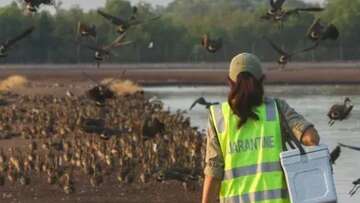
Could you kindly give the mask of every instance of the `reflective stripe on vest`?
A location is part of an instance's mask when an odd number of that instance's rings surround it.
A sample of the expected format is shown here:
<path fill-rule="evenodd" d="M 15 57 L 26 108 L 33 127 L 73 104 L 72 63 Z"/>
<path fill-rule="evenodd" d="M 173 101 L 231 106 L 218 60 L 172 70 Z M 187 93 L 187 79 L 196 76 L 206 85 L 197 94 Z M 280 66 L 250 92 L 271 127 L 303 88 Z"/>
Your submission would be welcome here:
<path fill-rule="evenodd" d="M 226 102 L 219 106 L 212 106 L 210 109 L 224 159 L 224 176 L 221 184 L 220 195 L 221 202 L 229 202 L 252 203 L 256 202 L 267 203 L 285 203 L 289 202 L 284 175 L 281 168 L 279 155 L 282 149 L 282 144 L 280 130 L 280 123 L 275 101 L 267 98 L 262 105 L 253 110 L 258 115 L 259 120 L 248 119 L 246 123 L 240 128 L 237 127 L 239 119 L 232 111 L 228 103 Z"/>

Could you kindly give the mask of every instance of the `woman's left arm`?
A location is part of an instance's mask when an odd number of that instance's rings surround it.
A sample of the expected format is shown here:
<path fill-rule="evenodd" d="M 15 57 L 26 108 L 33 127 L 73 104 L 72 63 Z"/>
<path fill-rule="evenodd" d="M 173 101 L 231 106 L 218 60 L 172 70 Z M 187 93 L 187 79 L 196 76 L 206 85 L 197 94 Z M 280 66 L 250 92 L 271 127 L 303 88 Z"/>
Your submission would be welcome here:
<path fill-rule="evenodd" d="M 218 202 L 219 190 L 220 190 L 221 180 L 215 177 L 205 175 L 203 190 L 202 203 L 205 203 Z"/>

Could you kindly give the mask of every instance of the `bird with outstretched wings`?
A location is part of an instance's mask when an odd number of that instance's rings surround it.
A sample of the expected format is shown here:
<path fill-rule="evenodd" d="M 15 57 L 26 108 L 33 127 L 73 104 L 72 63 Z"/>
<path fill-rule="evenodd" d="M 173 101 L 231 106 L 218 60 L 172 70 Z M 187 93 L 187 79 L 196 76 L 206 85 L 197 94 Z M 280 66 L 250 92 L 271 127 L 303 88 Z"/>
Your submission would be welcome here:
<path fill-rule="evenodd" d="M 91 25 L 91 26 L 87 24 L 83 23 L 79 21 L 78 23 L 77 30 L 77 36 L 84 37 L 91 37 L 96 38 L 97 36 L 96 26 L 95 25 Z"/>
<path fill-rule="evenodd" d="M 223 43 L 221 38 L 211 39 L 209 35 L 207 34 L 206 34 L 202 36 L 201 44 L 207 51 L 211 53 L 215 53 L 222 48 L 222 45 Z"/>
<path fill-rule="evenodd" d="M 24 1 L 26 5 L 27 10 L 31 12 L 36 12 L 38 8 L 39 8 L 41 4 L 48 5 L 54 5 L 55 1 L 56 0 L 24 0 Z"/>
<path fill-rule="evenodd" d="M 11 48 L 19 41 L 23 39 L 29 35 L 34 31 L 35 27 L 33 26 L 31 26 L 18 35 L 11 39 L 7 40 L 4 42 L 0 44 L 0 58 L 1 56 L 3 57 L 7 56 L 7 51 Z"/>
<path fill-rule="evenodd" d="M 341 153 L 341 147 L 339 144 L 330 154 L 330 162 L 333 164 L 335 164 L 336 161 L 339 157 Z"/>
<path fill-rule="evenodd" d="M 268 20 L 275 22 L 279 22 L 281 26 L 283 22 L 287 20 L 289 16 L 296 14 L 300 14 L 300 12 L 317 12 L 322 11 L 325 9 L 318 7 L 300 8 L 288 9 L 290 10 L 283 9 L 283 5 L 285 1 L 286 0 L 279 0 L 273 1 L 275 0 L 270 0 L 270 7 L 266 13 L 266 14 L 261 16 L 261 19 Z"/>
<path fill-rule="evenodd" d="M 358 151 L 360 151 L 360 147 L 353 146 L 340 143 L 339 142 L 339 146 L 350 149 Z"/>
<path fill-rule="evenodd" d="M 123 33 L 114 40 L 111 44 L 107 45 L 93 45 L 81 43 L 80 45 L 81 45 L 93 51 L 95 51 L 95 57 L 94 57 L 96 61 L 97 67 L 100 68 L 100 64 L 105 58 L 107 59 L 111 57 L 112 56 L 117 56 L 110 50 L 117 48 L 119 48 L 123 46 L 128 45 L 134 43 L 131 41 L 124 41 L 125 37 L 125 33 Z"/>
<path fill-rule="evenodd" d="M 160 18 L 160 16 L 158 16 L 151 18 L 147 20 L 139 20 L 137 17 L 138 9 L 137 7 L 133 7 L 132 14 L 128 19 L 121 17 L 114 16 L 99 9 L 98 12 L 99 16 L 100 15 L 109 21 L 113 24 L 117 26 L 117 31 L 120 35 L 121 34 L 127 31 L 130 27 L 135 26 L 149 22 Z"/>
<path fill-rule="evenodd" d="M 205 101 L 207 100 L 203 97 L 199 97 L 201 98 L 196 99 L 191 106 L 189 110 L 192 110 L 197 104 L 205 106 L 207 110 L 210 106 L 214 105 L 218 105 L 220 103 L 218 102 L 211 102 Z"/>
<path fill-rule="evenodd" d="M 319 18 L 318 18 L 314 20 L 314 21 L 307 31 L 306 36 L 311 40 L 317 43 L 320 43 L 320 41 L 329 40 L 327 39 L 333 40 L 337 40 L 340 34 L 339 31 L 335 25 L 331 24 L 326 25 L 322 24 Z"/>
<path fill-rule="evenodd" d="M 355 195 L 360 188 L 360 178 L 352 182 L 353 186 L 353 188 L 349 191 L 349 195 L 351 196 Z"/>
<path fill-rule="evenodd" d="M 309 47 L 295 51 L 291 53 L 288 52 L 281 48 L 276 44 L 269 38 L 265 36 L 264 37 L 264 38 L 270 45 L 280 56 L 277 62 L 279 62 L 277 63 L 283 67 L 281 68 L 284 68 L 286 64 L 290 61 L 292 57 L 298 54 L 302 53 L 315 49 L 318 45 L 319 44 L 314 44 Z"/>

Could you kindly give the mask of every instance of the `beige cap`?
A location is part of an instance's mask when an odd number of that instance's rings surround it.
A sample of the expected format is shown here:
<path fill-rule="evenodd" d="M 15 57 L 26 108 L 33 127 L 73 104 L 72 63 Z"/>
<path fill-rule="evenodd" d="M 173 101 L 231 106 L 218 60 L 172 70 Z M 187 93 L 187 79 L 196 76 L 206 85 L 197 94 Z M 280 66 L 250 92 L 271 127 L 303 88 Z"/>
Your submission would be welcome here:
<path fill-rule="evenodd" d="M 241 53 L 234 57 L 231 62 L 229 72 L 229 76 L 232 81 L 236 81 L 237 79 L 238 74 L 243 72 L 247 72 L 254 76 L 257 80 L 260 80 L 263 75 L 263 72 L 261 63 L 258 57 L 252 54 L 248 53 Z"/>

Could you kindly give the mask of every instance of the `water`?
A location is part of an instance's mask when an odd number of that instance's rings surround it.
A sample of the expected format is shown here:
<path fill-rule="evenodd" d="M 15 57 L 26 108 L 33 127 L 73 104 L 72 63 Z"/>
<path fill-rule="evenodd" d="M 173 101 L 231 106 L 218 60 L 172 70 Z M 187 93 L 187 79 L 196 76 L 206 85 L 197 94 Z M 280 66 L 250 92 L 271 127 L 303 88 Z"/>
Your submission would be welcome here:
<path fill-rule="evenodd" d="M 360 105 L 360 86 L 350 86 L 267 86 L 265 91 L 268 96 L 281 98 L 286 100 L 295 110 L 303 115 L 310 121 L 314 123 L 321 137 L 321 143 L 326 144 L 332 149 L 340 142 L 357 146 L 360 146 L 360 114 L 357 106 Z M 210 101 L 226 101 L 227 87 L 219 86 L 202 86 L 198 87 L 149 87 L 144 90 L 154 94 L 166 104 L 172 111 L 176 111 L 177 109 L 188 110 L 194 100 L 200 96 L 204 96 Z M 360 159 L 355 157 L 360 156 L 360 152 L 350 150 L 346 149 L 342 149 L 342 153 L 334 168 L 334 172 L 338 197 L 340 203 L 356 203 L 360 202 L 360 191 L 351 198 L 348 193 L 352 187 L 352 181 L 360 177 Z M 326 115 L 331 105 L 335 103 L 341 103 L 346 96 L 349 96 L 352 100 L 354 107 L 352 114 L 349 120 L 336 123 L 331 129 L 328 125 L 328 119 Z M 208 114 L 205 108 L 198 106 L 188 113 L 193 125 L 205 129 L 207 125 Z"/>

